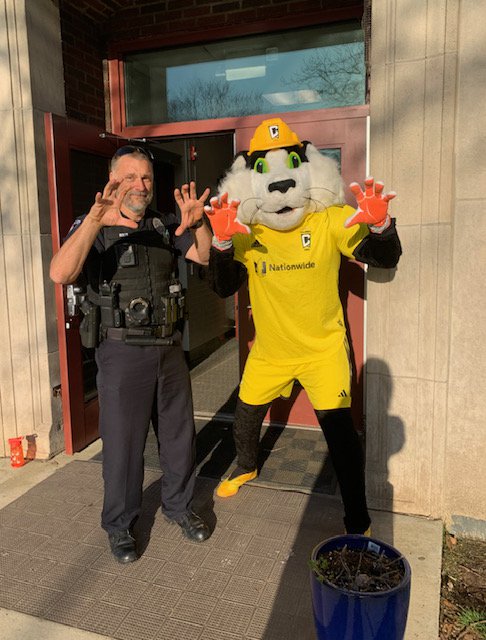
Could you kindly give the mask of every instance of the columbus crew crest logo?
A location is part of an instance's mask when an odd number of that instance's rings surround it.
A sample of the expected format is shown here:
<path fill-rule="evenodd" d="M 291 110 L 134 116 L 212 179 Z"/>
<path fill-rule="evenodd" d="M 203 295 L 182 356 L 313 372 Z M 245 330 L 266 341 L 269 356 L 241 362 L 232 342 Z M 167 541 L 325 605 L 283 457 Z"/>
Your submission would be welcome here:
<path fill-rule="evenodd" d="M 310 249 L 311 245 L 311 233 L 309 232 L 304 232 L 302 233 L 301 234 L 301 240 L 303 249 L 307 250 Z"/>
<path fill-rule="evenodd" d="M 274 124 L 269 126 L 269 132 L 271 139 L 275 139 L 279 138 L 279 126 Z"/>

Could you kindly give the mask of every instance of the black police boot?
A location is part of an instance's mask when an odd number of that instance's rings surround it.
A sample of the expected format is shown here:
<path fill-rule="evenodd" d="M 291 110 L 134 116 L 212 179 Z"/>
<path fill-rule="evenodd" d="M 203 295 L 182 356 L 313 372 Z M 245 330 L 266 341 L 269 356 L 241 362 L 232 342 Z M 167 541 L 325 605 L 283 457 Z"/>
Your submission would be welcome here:
<path fill-rule="evenodd" d="M 117 561 L 121 563 L 127 563 L 135 561 L 139 558 L 136 549 L 136 542 L 129 530 L 122 530 L 109 534 L 109 541 L 112 554 Z"/>
<path fill-rule="evenodd" d="M 172 519 L 165 517 L 167 521 L 173 524 L 178 524 L 181 528 L 184 536 L 193 542 L 202 542 L 209 538 L 210 534 L 210 531 L 207 525 L 199 515 L 195 514 L 192 510 L 188 510 L 184 515 Z"/>

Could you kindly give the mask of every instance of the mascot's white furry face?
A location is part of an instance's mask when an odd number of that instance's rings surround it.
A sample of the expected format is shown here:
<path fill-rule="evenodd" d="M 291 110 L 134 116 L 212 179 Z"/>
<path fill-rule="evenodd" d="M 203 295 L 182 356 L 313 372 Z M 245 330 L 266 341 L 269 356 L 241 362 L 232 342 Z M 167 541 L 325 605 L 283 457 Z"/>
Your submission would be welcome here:
<path fill-rule="evenodd" d="M 283 231 L 297 227 L 307 214 L 321 211 L 334 204 L 342 204 L 344 200 L 343 184 L 336 162 L 324 156 L 310 143 L 306 142 L 302 144 L 268 150 L 241 153 L 235 159 L 232 166 L 219 184 L 219 194 L 228 193 L 228 200 L 240 200 L 237 217 L 239 221 L 247 225 L 261 224 L 270 228 Z"/>

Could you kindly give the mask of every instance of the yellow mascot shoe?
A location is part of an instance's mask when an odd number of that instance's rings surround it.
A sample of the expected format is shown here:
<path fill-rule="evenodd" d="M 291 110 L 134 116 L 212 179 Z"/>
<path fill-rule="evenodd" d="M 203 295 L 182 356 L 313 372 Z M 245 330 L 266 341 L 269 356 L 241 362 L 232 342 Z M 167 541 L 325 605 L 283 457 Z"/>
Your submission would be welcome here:
<path fill-rule="evenodd" d="M 216 496 L 224 498 L 234 496 L 242 485 L 256 478 L 257 476 L 257 470 L 253 471 L 239 475 L 232 479 L 228 478 L 222 481 L 218 486 L 216 490 Z"/>

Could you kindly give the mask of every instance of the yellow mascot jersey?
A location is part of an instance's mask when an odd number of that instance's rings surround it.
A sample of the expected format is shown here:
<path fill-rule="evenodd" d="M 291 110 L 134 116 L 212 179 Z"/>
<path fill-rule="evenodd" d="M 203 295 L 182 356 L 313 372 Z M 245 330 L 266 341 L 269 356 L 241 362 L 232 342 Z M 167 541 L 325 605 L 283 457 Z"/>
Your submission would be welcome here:
<path fill-rule="evenodd" d="M 269 362 L 295 364 L 323 358 L 336 352 L 343 344 L 346 332 L 338 290 L 338 282 L 341 254 L 351 258 L 354 250 L 369 232 L 367 225 L 354 225 L 348 229 L 344 228 L 344 221 L 356 210 L 346 205 L 342 206 L 332 206 L 321 212 L 309 214 L 298 227 L 288 231 L 277 231 L 261 225 L 251 225 L 251 235 L 236 234 L 233 238 L 236 259 L 246 266 L 248 273 L 250 298 L 256 331 L 256 340 L 252 348 L 255 356 L 260 355 Z"/>

